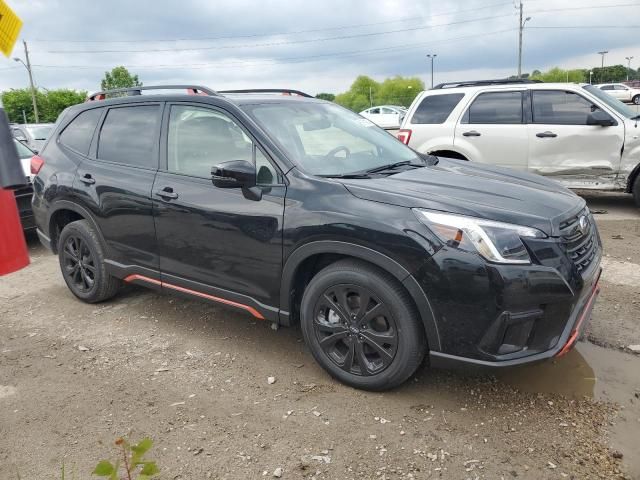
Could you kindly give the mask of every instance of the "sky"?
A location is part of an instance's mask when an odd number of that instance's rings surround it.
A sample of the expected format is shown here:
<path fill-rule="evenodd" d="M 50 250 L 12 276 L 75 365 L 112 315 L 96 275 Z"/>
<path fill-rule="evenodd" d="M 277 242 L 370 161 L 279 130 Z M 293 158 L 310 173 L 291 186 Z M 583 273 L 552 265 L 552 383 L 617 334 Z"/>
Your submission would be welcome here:
<path fill-rule="evenodd" d="M 89 0 L 5 0 L 25 22 L 20 37 L 28 42 L 35 83 L 40 88 L 68 88 L 97 91 L 105 71 L 123 64 L 146 85 L 177 83 L 201 84 L 214 89 L 251 88 L 295 88 L 311 93 L 346 91 L 357 76 L 363 74 L 379 80 L 395 75 L 419 76 L 429 87 L 431 80 L 429 53 L 436 54 L 434 65 L 435 82 L 507 77 L 517 72 L 519 18 L 515 0 L 437 0 L 264 0 L 260 1 L 232 0 L 112 0 L 106 3 Z M 640 59 L 640 0 L 523 0 L 525 16 L 532 18 L 525 24 L 523 46 L 523 72 L 557 66 L 568 68 L 600 66 L 598 51 L 608 50 L 604 64 L 626 64 L 625 56 L 634 56 L 631 67 L 638 68 Z M 0 90 L 26 87 L 29 79 L 24 65 L 2 57 L 0 61 Z M 12 54 L 25 60 L 21 41 Z"/>

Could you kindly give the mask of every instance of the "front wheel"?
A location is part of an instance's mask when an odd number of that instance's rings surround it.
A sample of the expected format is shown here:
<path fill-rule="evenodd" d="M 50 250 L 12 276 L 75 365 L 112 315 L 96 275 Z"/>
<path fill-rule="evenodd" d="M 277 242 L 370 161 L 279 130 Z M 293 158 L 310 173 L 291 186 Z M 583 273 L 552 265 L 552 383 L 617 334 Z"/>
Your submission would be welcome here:
<path fill-rule="evenodd" d="M 369 390 L 386 390 L 401 384 L 412 375 L 423 360 L 427 347 L 424 331 L 416 309 L 409 295 L 399 282 L 387 273 L 360 261 L 344 260 L 330 265 L 314 276 L 303 294 L 301 309 L 301 323 L 304 339 L 317 362 L 334 377 L 351 386 Z"/>

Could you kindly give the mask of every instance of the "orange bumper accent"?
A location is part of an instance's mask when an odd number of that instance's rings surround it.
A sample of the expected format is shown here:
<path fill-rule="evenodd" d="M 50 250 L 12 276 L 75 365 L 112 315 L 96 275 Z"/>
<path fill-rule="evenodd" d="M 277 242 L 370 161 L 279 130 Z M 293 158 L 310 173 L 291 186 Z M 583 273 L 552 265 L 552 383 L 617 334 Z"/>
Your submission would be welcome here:
<path fill-rule="evenodd" d="M 564 346 L 556 355 L 556 357 L 561 357 L 568 353 L 573 347 L 577 341 L 580 333 L 580 328 L 584 322 L 591 314 L 593 303 L 600 291 L 599 281 L 594 287 L 588 301 L 583 310 L 582 314 L 576 323 L 567 341 Z"/>

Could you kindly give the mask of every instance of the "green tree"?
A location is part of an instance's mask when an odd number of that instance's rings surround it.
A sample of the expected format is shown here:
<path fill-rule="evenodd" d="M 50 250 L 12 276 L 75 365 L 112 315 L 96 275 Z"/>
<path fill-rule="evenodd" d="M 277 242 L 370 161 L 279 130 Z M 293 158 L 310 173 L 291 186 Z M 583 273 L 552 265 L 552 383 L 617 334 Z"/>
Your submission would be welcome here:
<path fill-rule="evenodd" d="M 545 72 L 541 72 L 538 70 L 534 70 L 529 78 L 533 80 L 539 80 L 545 82 L 571 82 L 580 83 L 588 80 L 588 75 L 584 69 L 578 69 L 566 70 L 558 67 L 555 67 Z M 586 73 L 587 78 L 584 77 Z"/>
<path fill-rule="evenodd" d="M 88 92 L 62 89 L 60 90 L 49 90 L 45 91 L 37 90 L 36 95 L 36 102 L 38 106 L 39 114 L 39 120 L 42 122 L 55 122 L 60 113 L 66 108 L 75 104 L 82 103 L 86 98 Z M 5 110 L 11 122 L 23 123 L 26 115 L 27 122 L 31 123 L 35 122 L 31 94 L 30 89 L 13 89 L 2 93 L 2 102 Z"/>
<path fill-rule="evenodd" d="M 606 66 L 603 68 L 597 67 L 592 69 L 593 75 L 593 82 L 595 83 L 616 82 L 625 81 L 627 77 L 627 67 L 623 65 L 613 65 L 611 66 Z M 630 74 L 630 80 L 632 77 Z"/>
<path fill-rule="evenodd" d="M 417 94 L 424 90 L 424 84 L 420 79 L 413 77 L 404 77 L 398 76 L 387 79 L 380 83 L 366 76 L 358 76 L 347 92 L 336 95 L 335 102 L 354 111 L 358 112 L 368 108 L 374 105 L 391 104 L 409 106 Z"/>
<path fill-rule="evenodd" d="M 335 95 L 330 93 L 318 93 L 316 96 L 316 98 L 329 101 L 334 101 L 335 99 Z"/>
<path fill-rule="evenodd" d="M 112 69 L 111 72 L 105 72 L 105 75 L 101 82 L 101 91 L 121 88 L 126 88 L 138 86 L 142 86 L 142 84 L 139 80 L 138 75 L 133 75 L 123 66 L 119 66 Z"/>

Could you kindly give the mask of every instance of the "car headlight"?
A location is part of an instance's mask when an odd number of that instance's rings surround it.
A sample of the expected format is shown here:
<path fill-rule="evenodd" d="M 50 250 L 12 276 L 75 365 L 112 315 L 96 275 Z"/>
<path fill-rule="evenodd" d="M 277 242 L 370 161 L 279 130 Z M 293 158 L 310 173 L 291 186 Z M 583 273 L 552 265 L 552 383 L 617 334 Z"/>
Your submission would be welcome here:
<path fill-rule="evenodd" d="M 520 237 L 541 238 L 547 237 L 543 232 L 534 228 L 465 216 L 442 213 L 418 209 L 414 209 L 417 218 L 423 223 L 442 241 L 448 246 L 478 253 L 487 260 L 498 263 L 511 264 L 525 264 L 531 262 L 529 254 Z"/>

